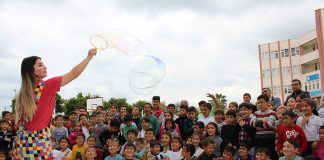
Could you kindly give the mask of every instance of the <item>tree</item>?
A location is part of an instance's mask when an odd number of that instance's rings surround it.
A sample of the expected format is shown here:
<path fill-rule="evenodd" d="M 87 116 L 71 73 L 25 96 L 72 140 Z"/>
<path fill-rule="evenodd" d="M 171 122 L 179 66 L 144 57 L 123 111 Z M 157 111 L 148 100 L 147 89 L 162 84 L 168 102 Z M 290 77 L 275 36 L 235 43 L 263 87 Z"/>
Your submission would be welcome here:
<path fill-rule="evenodd" d="M 58 113 L 64 112 L 64 110 L 63 105 L 64 101 L 61 96 L 61 94 L 60 96 L 57 92 L 56 94 L 55 108 L 55 112 Z"/>
<path fill-rule="evenodd" d="M 124 106 L 126 107 L 128 112 L 131 112 L 131 105 L 127 103 L 127 99 L 125 98 L 111 98 L 107 101 L 104 101 L 103 104 L 105 110 L 108 110 L 113 104 L 117 105 L 117 109 L 119 110 L 120 108 Z"/>
<path fill-rule="evenodd" d="M 132 106 L 137 106 L 141 109 L 139 110 L 143 110 L 145 104 L 149 102 L 146 101 L 141 100 L 137 101 L 137 102 L 132 104 Z"/>
<path fill-rule="evenodd" d="M 227 102 L 226 95 L 224 95 L 220 93 L 221 94 L 216 93 L 215 96 L 219 104 L 219 107 L 223 109 L 226 108 L 227 104 Z M 215 106 L 214 102 L 212 101 L 214 100 L 209 100 L 210 103 L 214 106 Z"/>

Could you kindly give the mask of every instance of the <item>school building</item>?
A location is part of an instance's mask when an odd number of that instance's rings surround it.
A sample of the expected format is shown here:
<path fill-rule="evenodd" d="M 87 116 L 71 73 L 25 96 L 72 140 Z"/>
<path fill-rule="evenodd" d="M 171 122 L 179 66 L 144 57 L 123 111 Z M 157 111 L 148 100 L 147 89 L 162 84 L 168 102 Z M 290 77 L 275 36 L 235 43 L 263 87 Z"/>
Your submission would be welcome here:
<path fill-rule="evenodd" d="M 274 96 L 281 98 L 282 102 L 285 101 L 286 97 L 292 93 L 291 82 L 292 79 L 299 79 L 302 83 L 302 89 L 310 92 L 311 97 L 318 100 L 324 91 L 324 69 L 324 30 L 324 9 L 319 9 L 315 11 L 315 18 L 316 24 L 315 29 L 300 36 L 299 37 L 290 39 L 277 41 L 258 45 L 260 68 L 261 88 L 268 87 L 271 89 Z"/>

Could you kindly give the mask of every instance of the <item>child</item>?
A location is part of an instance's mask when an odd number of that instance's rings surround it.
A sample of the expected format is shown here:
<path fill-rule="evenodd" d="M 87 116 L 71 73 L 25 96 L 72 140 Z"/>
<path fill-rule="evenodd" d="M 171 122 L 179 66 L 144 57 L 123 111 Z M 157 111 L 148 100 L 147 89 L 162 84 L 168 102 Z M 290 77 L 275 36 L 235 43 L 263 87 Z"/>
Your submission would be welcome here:
<path fill-rule="evenodd" d="M 217 126 L 216 123 L 212 122 L 211 121 L 208 125 L 207 123 L 206 130 L 206 137 L 208 137 L 212 138 L 215 145 L 214 147 L 215 151 L 214 152 L 217 157 L 219 157 L 223 154 L 222 153 L 221 149 L 226 147 L 225 143 L 222 143 L 222 140 L 217 130 Z"/>
<path fill-rule="evenodd" d="M 303 160 L 303 158 L 297 155 L 298 149 L 299 146 L 297 141 L 292 139 L 289 139 L 285 141 L 283 145 L 283 152 L 284 156 L 279 158 L 279 160 Z"/>
<path fill-rule="evenodd" d="M 114 118 L 112 113 L 111 112 L 107 112 L 105 115 L 105 122 L 104 122 L 107 126 L 113 118 Z"/>
<path fill-rule="evenodd" d="M 79 119 L 79 120 L 81 124 L 81 129 L 83 133 L 84 134 L 88 133 L 87 127 L 86 127 L 88 120 L 88 118 L 86 114 L 80 114 Z"/>
<path fill-rule="evenodd" d="M 217 129 L 221 134 L 221 130 L 222 126 L 226 124 L 224 121 L 224 119 L 225 115 L 223 110 L 219 109 L 218 109 L 214 111 L 214 118 L 217 125 Z"/>
<path fill-rule="evenodd" d="M 277 154 L 275 151 L 275 139 L 276 133 L 274 124 L 276 120 L 276 117 L 275 112 L 270 109 L 269 108 L 270 105 L 269 100 L 269 96 L 263 94 L 259 96 L 258 95 L 257 99 L 259 107 L 259 110 L 254 113 L 254 115 L 251 120 L 251 126 L 256 127 L 255 146 L 256 148 L 263 147 L 268 148 L 270 151 L 271 159 L 277 159 Z"/>
<path fill-rule="evenodd" d="M 145 145 L 146 147 L 145 139 L 143 138 L 138 138 L 136 141 L 136 152 L 135 157 L 139 159 L 142 159 L 145 153 Z"/>
<path fill-rule="evenodd" d="M 202 121 L 203 122 L 205 126 L 209 123 L 211 122 L 215 122 L 215 120 L 211 115 L 210 117 L 210 112 L 212 108 L 212 105 L 210 103 L 206 103 L 201 106 L 201 111 L 203 115 L 204 116 L 201 116 L 198 120 L 198 121 Z"/>
<path fill-rule="evenodd" d="M 289 110 L 283 113 L 283 124 L 282 126 L 277 128 L 277 141 L 276 143 L 278 155 L 283 155 L 283 143 L 288 139 L 293 139 L 297 141 L 300 147 L 299 148 L 298 153 L 299 155 L 305 152 L 307 148 L 307 142 L 305 134 L 303 130 L 300 126 L 294 124 L 297 117 L 297 115 L 291 110 Z"/>
<path fill-rule="evenodd" d="M 114 118 L 119 118 L 119 116 L 117 104 L 112 104 L 109 110 L 109 112 L 111 112 Z"/>
<path fill-rule="evenodd" d="M 78 115 L 77 117 L 77 112 L 71 111 L 73 112 L 70 112 L 69 116 L 69 120 L 67 124 L 66 125 L 67 130 L 68 128 L 69 133 L 70 133 L 74 132 L 73 128 L 74 130 L 74 125 L 77 121 Z"/>
<path fill-rule="evenodd" d="M 71 160 L 74 160 L 80 158 L 84 158 L 84 156 L 87 146 L 85 143 L 85 137 L 83 133 L 79 133 L 76 138 L 76 143 L 73 147 L 72 149 L 72 153 L 70 157 L 67 159 Z"/>
<path fill-rule="evenodd" d="M 105 123 L 104 125 L 105 117 L 105 113 L 103 112 L 97 112 L 96 116 L 97 118 L 98 123 L 97 124 L 95 128 L 95 132 L 96 134 L 94 135 L 98 136 L 101 135 L 102 132 L 109 129 L 108 128 L 108 127 Z M 100 144 L 99 140 L 97 143 L 96 141 L 96 146 L 99 147 L 103 147 L 102 144 L 101 142 Z"/>
<path fill-rule="evenodd" d="M 145 117 L 149 118 L 150 122 L 149 128 L 152 128 L 154 132 L 154 134 L 158 134 L 159 132 L 159 122 L 158 122 L 156 117 L 153 115 L 152 111 L 152 107 L 153 107 L 150 103 L 146 103 L 144 106 L 144 117 Z"/>
<path fill-rule="evenodd" d="M 55 138 L 57 143 L 58 142 L 60 141 L 59 140 L 63 137 L 67 137 L 69 136 L 67 128 L 66 129 L 63 125 L 63 116 L 61 115 L 56 115 L 54 119 L 56 123 L 56 127 L 52 129 L 52 134 L 54 139 Z M 56 149 L 58 149 L 60 144 L 58 143 L 53 147 Z"/>
<path fill-rule="evenodd" d="M 185 144 L 182 149 L 182 157 L 184 157 L 180 159 L 183 160 L 197 160 L 197 158 L 198 157 L 194 156 L 195 151 L 195 147 L 191 144 Z"/>
<path fill-rule="evenodd" d="M 77 143 L 76 140 L 78 134 L 82 133 L 81 128 L 81 123 L 77 122 L 74 124 L 74 130 L 73 128 L 74 131 L 70 134 L 69 138 L 70 140 L 70 144 L 73 146 Z"/>
<path fill-rule="evenodd" d="M 123 155 L 124 148 L 126 144 L 127 143 L 131 143 L 135 144 L 136 139 L 137 135 L 137 130 L 133 129 L 129 129 L 131 130 L 128 130 L 127 135 L 127 142 L 123 145 L 121 149 L 120 154 Z"/>
<path fill-rule="evenodd" d="M 180 131 L 178 130 L 176 130 L 176 125 L 172 118 L 167 118 L 166 120 L 165 118 L 164 131 L 165 132 L 170 132 L 173 138 L 174 137 L 180 137 L 181 139 Z"/>
<path fill-rule="evenodd" d="M 188 106 L 186 105 L 181 105 L 180 108 L 179 117 L 180 118 L 176 119 L 175 123 L 179 126 L 180 134 L 183 140 L 187 140 L 190 136 L 192 132 L 192 126 L 194 122 L 190 119 L 189 119 L 187 115 L 188 111 Z"/>
<path fill-rule="evenodd" d="M 127 114 L 124 119 L 124 125 L 121 126 L 121 131 L 123 135 L 124 135 L 126 140 L 127 140 L 127 138 L 128 130 L 132 129 L 134 130 L 138 130 L 137 126 L 134 122 L 133 124 L 133 118 L 131 114 Z"/>
<path fill-rule="evenodd" d="M 249 154 L 249 152 L 251 148 L 249 144 L 247 143 L 241 142 L 239 145 L 239 157 L 235 160 L 255 160 L 255 157 Z"/>
<path fill-rule="evenodd" d="M 181 139 L 178 137 L 173 137 L 171 141 L 171 150 L 167 151 L 166 153 L 171 160 L 177 160 L 181 159 L 181 154 L 182 150 L 181 152 L 182 144 Z"/>
<path fill-rule="evenodd" d="M 8 160 L 10 159 L 7 159 L 7 155 L 5 151 L 1 150 L 0 151 L 0 160 Z"/>
<path fill-rule="evenodd" d="M 293 98 L 289 98 L 287 102 L 287 110 L 291 110 L 294 111 L 296 106 L 296 103 L 295 98 L 291 97 Z"/>
<path fill-rule="evenodd" d="M 232 111 L 238 112 L 239 108 L 238 103 L 236 102 L 230 102 L 228 106 L 229 111 L 230 110 L 234 110 Z"/>
<path fill-rule="evenodd" d="M 317 116 L 313 113 L 317 113 L 316 110 L 316 105 L 317 105 L 315 101 L 309 98 L 306 98 L 302 100 L 302 108 L 304 115 L 299 117 L 298 118 L 296 124 L 302 127 L 302 129 L 303 129 L 307 139 L 307 149 L 302 155 L 303 157 L 307 156 L 311 154 L 311 145 L 314 141 L 318 139 L 318 134 L 320 126 L 323 125 L 323 122 L 322 122 L 320 117 Z"/>
<path fill-rule="evenodd" d="M 275 125 L 277 128 L 279 125 L 279 129 L 282 125 L 283 113 L 288 110 L 286 109 L 288 108 L 286 108 L 283 106 L 279 106 L 277 109 L 276 115 L 278 119 L 276 120 Z M 292 109 L 291 111 L 293 111 Z"/>
<path fill-rule="evenodd" d="M 125 143 L 126 141 L 125 137 L 124 137 L 120 131 L 121 122 L 120 121 L 118 118 L 113 118 L 115 119 L 112 119 L 109 125 L 110 127 L 109 126 L 108 130 L 103 131 L 99 136 L 99 138 L 101 145 L 104 145 L 108 139 L 118 139 L 119 144 L 121 145 Z"/>
<path fill-rule="evenodd" d="M 236 153 L 235 149 L 233 147 L 227 146 L 224 150 L 222 160 L 234 160 L 234 157 Z"/>
<path fill-rule="evenodd" d="M 176 115 L 177 109 L 176 111 L 176 106 L 173 104 L 168 104 L 167 109 L 168 112 L 172 113 L 173 117 L 172 117 L 174 121 L 178 118 L 180 118 Z M 166 117 L 165 114 L 164 117 Z"/>
<path fill-rule="evenodd" d="M 249 142 L 250 146 L 251 144 L 251 149 L 250 154 L 255 155 L 255 146 L 254 148 L 255 132 L 256 132 L 254 127 L 252 127 L 250 123 L 253 116 L 252 112 L 252 108 L 250 104 L 251 103 L 246 103 L 244 102 L 239 105 L 240 118 L 238 119 L 239 125 L 239 136 L 238 141 L 239 143 L 244 142 Z"/>
<path fill-rule="evenodd" d="M 201 134 L 199 135 L 205 134 L 204 131 L 205 127 L 203 122 L 199 121 L 195 123 L 192 128 L 193 128 L 193 133 L 194 133 Z"/>
<path fill-rule="evenodd" d="M 96 136 L 94 137 L 98 138 L 98 135 L 96 135 L 95 128 L 96 123 L 95 122 L 90 120 L 89 122 L 88 120 L 86 127 L 87 127 L 87 131 L 88 131 L 85 135 L 86 139 L 90 136 Z"/>
<path fill-rule="evenodd" d="M 168 150 L 170 150 L 170 148 L 172 136 L 169 132 L 164 132 L 162 136 L 162 149 L 165 154 Z"/>
<path fill-rule="evenodd" d="M 188 118 L 194 122 L 195 123 L 196 123 L 198 119 L 197 116 L 197 111 L 195 107 L 193 106 L 192 106 L 188 108 L 188 114 L 189 112 L 188 117 Z"/>
<path fill-rule="evenodd" d="M 169 160 L 169 159 L 168 155 L 163 152 L 161 152 L 161 144 L 156 140 L 152 140 L 150 143 L 150 148 L 147 152 L 146 157 L 144 157 L 144 159 L 146 158 L 150 160 L 152 159 L 153 160 L 158 159 Z"/>
<path fill-rule="evenodd" d="M 232 138 L 234 137 L 238 137 L 238 135 L 240 127 L 236 122 L 236 112 L 233 110 L 228 110 L 226 113 L 226 124 L 222 126 L 221 138 L 222 140 L 223 145 L 228 146 L 230 146 L 234 148 L 237 148 L 238 144 L 238 138 Z M 226 147 L 220 149 L 222 149 L 222 152 L 225 148 Z"/>
<path fill-rule="evenodd" d="M 270 151 L 266 148 L 261 147 L 257 149 L 256 152 L 256 160 L 270 160 Z"/>
<path fill-rule="evenodd" d="M 154 138 L 154 132 L 152 128 L 150 128 L 146 130 L 145 133 L 145 140 L 148 145 Z"/>
<path fill-rule="evenodd" d="M 318 158 L 323 159 L 324 159 L 324 153 L 323 155 L 324 151 L 324 125 L 322 125 L 319 130 L 319 137 L 320 141 L 318 143 L 318 147 L 315 151 L 314 149 L 313 155 L 316 155 Z"/>
<path fill-rule="evenodd" d="M 144 138 L 145 134 L 145 130 L 149 129 L 150 127 L 150 119 L 147 117 L 143 117 L 141 124 L 142 125 L 142 129 L 138 134 L 138 138 Z"/>
<path fill-rule="evenodd" d="M 8 120 L 4 119 L 1 119 L 0 122 L 0 150 L 2 150 L 6 152 L 9 152 L 7 151 L 11 150 L 13 142 L 13 133 L 9 131 L 9 125 Z"/>
<path fill-rule="evenodd" d="M 136 124 L 137 128 L 140 128 L 141 115 L 140 114 L 140 108 L 137 106 L 133 106 L 132 110 L 133 122 Z"/>
<path fill-rule="evenodd" d="M 61 137 L 59 141 L 59 144 L 60 150 L 58 150 L 54 149 L 53 152 L 53 158 L 56 160 L 61 160 L 66 159 L 66 158 L 71 156 L 72 155 L 72 151 L 69 148 L 69 141 L 67 137 Z"/>
<path fill-rule="evenodd" d="M 120 109 L 120 112 L 127 112 L 127 108 L 124 106 L 123 105 Z"/>
<path fill-rule="evenodd" d="M 201 139 L 201 134 L 194 133 L 191 137 L 191 140 L 192 144 L 195 148 L 195 152 L 193 156 L 198 157 L 202 154 L 204 150 L 200 147 Z"/>
<path fill-rule="evenodd" d="M 85 159 L 83 160 L 97 160 L 97 159 L 101 160 L 102 158 L 101 159 L 97 157 L 96 150 L 97 149 L 93 146 L 89 147 L 86 149 L 85 155 Z"/>
<path fill-rule="evenodd" d="M 137 160 L 139 159 L 135 158 L 135 154 L 136 148 L 134 144 L 132 143 L 126 143 L 125 147 L 123 153 L 124 151 L 124 159 L 127 160 Z"/>
<path fill-rule="evenodd" d="M 103 158 L 103 150 L 102 150 L 98 148 L 96 148 L 96 137 L 92 136 L 89 136 L 87 139 L 87 146 L 89 147 L 93 147 L 95 148 L 96 158 L 97 159 L 98 159 L 102 160 Z"/>
<path fill-rule="evenodd" d="M 198 160 L 213 160 L 217 158 L 217 157 L 214 151 L 215 151 L 215 141 L 211 138 L 207 138 L 205 139 L 204 139 L 202 143 L 204 151 L 197 159 Z"/>
<path fill-rule="evenodd" d="M 122 155 L 121 157 L 118 153 L 120 149 L 120 146 L 118 140 L 114 139 L 108 139 L 106 144 L 108 149 L 109 155 L 103 160 L 122 160 Z"/>

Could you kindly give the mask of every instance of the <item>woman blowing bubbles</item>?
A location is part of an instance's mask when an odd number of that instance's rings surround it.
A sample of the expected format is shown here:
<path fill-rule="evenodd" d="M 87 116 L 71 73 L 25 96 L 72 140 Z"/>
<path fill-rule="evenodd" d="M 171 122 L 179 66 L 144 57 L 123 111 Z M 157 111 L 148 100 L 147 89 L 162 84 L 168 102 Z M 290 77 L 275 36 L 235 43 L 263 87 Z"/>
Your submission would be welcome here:
<path fill-rule="evenodd" d="M 50 135 L 50 131 L 48 127 L 54 108 L 56 92 L 60 91 L 60 87 L 64 86 L 79 76 L 84 70 L 90 61 L 97 53 L 96 49 L 90 49 L 86 58 L 65 75 L 51 78 L 45 81 L 42 80 L 47 76 L 46 66 L 43 63 L 40 57 L 34 56 L 24 58 L 21 65 L 21 79 L 22 77 L 21 87 L 15 104 L 16 122 L 18 122 L 19 127 L 14 153 L 14 157 L 17 159 L 21 159 L 28 158 L 37 160 L 52 159 L 51 154 L 52 147 Z"/>

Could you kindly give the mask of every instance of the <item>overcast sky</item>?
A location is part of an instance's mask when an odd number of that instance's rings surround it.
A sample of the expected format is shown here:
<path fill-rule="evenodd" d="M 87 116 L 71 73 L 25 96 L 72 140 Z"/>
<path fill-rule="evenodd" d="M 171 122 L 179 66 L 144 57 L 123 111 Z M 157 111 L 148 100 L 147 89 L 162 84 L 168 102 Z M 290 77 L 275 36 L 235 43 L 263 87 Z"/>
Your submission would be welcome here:
<path fill-rule="evenodd" d="M 57 0 L 53 1 L 33 0 L 0 0 L 0 110 L 8 109 L 15 94 L 13 90 L 20 88 L 20 67 L 22 59 L 27 56 L 36 55 L 40 56 L 48 69 L 48 78 L 64 74 L 86 57 L 87 52 L 91 45 L 88 40 L 92 34 L 102 33 L 112 30 L 120 30 L 139 39 L 150 53 L 163 61 L 167 69 L 166 77 L 158 85 L 152 94 L 144 96 L 135 94 L 128 86 L 130 60 L 126 55 L 112 50 L 106 50 L 99 52 L 90 63 L 85 72 L 77 79 L 61 89 L 60 93 L 64 99 L 73 97 L 80 92 L 100 95 L 106 100 L 112 97 L 119 98 L 127 98 L 131 104 L 139 100 L 150 100 L 153 95 L 160 95 L 163 102 L 174 103 L 186 98 L 195 107 L 200 100 L 208 100 L 206 92 L 225 94 L 229 102 L 231 101 L 242 102 L 242 94 L 246 92 L 251 93 L 254 102 L 260 91 L 260 76 L 257 45 L 274 41 L 297 37 L 315 28 L 315 10 L 324 6 L 324 1 L 320 0 L 307 1 L 303 0 L 274 0 L 270 1 L 262 0 L 228 0 L 224 1 L 212 0 L 82 0 Z"/>

